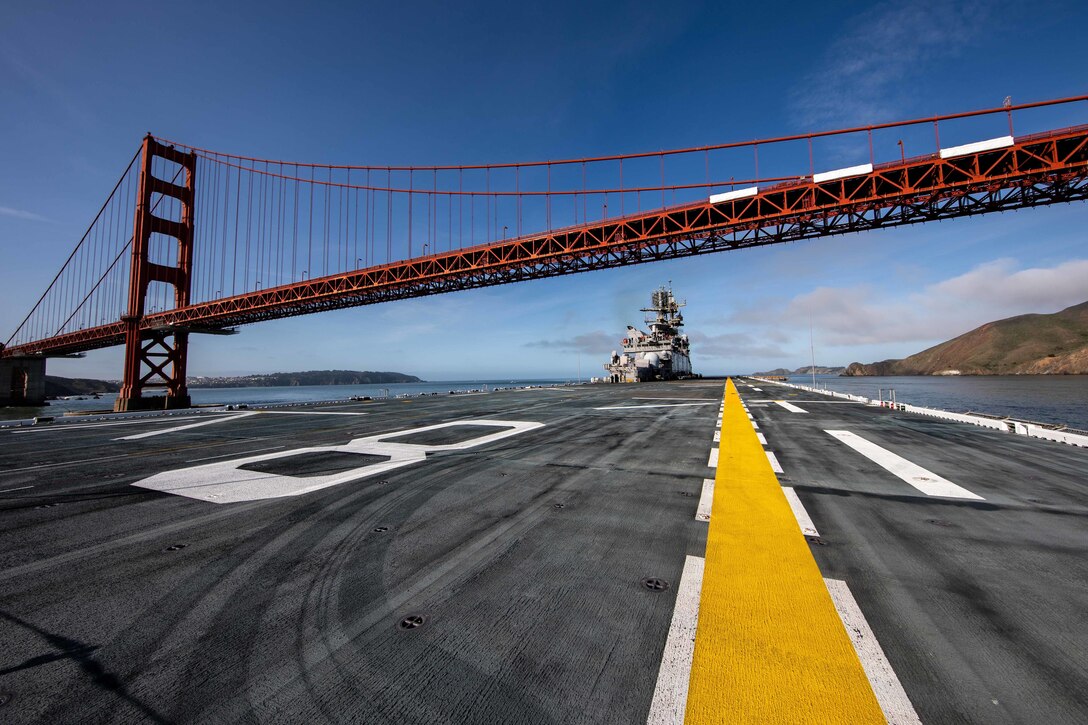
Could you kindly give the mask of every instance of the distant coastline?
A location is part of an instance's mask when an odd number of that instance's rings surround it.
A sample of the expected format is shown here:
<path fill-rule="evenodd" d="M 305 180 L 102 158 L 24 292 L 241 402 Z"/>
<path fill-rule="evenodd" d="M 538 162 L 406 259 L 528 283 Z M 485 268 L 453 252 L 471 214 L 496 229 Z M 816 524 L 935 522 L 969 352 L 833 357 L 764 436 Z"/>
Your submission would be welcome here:
<path fill-rule="evenodd" d="M 334 370 L 291 372 L 229 377 L 219 376 L 194 376 L 187 379 L 189 388 L 285 387 L 302 386 L 349 385 L 362 385 L 412 383 L 424 382 L 415 376 L 397 372 Z"/>
<path fill-rule="evenodd" d="M 840 366 L 805 366 L 792 371 L 785 368 L 779 368 L 768 371 L 752 373 L 754 375 L 763 377 L 774 376 L 809 375 L 813 374 L 820 375 L 842 375 L 847 368 Z"/>
<path fill-rule="evenodd" d="M 375 371 L 323 370 L 264 374 L 243 376 L 191 376 L 186 380 L 189 388 L 291 387 L 296 386 L 352 385 L 367 385 L 425 382 L 416 376 L 397 372 Z M 60 377 L 48 375 L 46 379 L 46 393 L 47 399 L 118 392 L 120 388 L 120 381 Z"/>

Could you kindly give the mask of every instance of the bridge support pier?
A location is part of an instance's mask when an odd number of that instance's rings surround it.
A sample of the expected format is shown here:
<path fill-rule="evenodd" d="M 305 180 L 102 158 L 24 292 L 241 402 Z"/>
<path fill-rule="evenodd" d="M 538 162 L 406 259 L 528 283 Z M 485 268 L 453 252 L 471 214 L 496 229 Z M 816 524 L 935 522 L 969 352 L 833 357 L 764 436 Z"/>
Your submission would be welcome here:
<path fill-rule="evenodd" d="M 190 301 L 194 230 L 194 189 L 196 165 L 196 153 L 185 153 L 157 141 L 149 135 L 144 138 L 138 184 L 132 248 L 128 314 L 122 319 L 125 325 L 125 359 L 123 384 L 115 405 L 115 411 L 188 408 L 191 404 L 186 385 L 186 370 L 188 331 L 183 329 L 144 327 L 145 303 L 150 282 L 159 282 L 174 286 L 175 307 L 187 306 Z M 155 263 L 149 258 L 152 235 L 158 236 L 156 249 L 162 250 L 161 244 L 176 242 L 176 266 Z M 178 169 L 171 180 L 156 177 L 153 173 L 155 159 L 161 159 L 159 167 L 171 166 Z M 145 388 L 165 389 L 165 396 L 143 397 Z M 160 205 L 176 218 L 166 218 L 153 213 Z M 185 182 L 175 184 L 182 175 Z M 167 198 L 177 202 L 163 203 Z"/>
<path fill-rule="evenodd" d="M 13 357 L 9 358 L 0 358 L 0 406 L 41 406 L 45 401 L 45 381 L 46 359 L 42 357 Z"/>
<path fill-rule="evenodd" d="M 136 324 L 130 324 L 126 336 L 125 379 L 115 405 L 115 412 L 124 412 L 138 410 L 163 410 L 187 408 L 191 406 L 191 399 L 187 392 L 186 371 L 188 332 L 164 330 L 141 331 Z M 164 389 L 165 395 L 144 397 L 143 392 L 148 388 Z M 130 370 L 134 380 L 130 385 Z"/>

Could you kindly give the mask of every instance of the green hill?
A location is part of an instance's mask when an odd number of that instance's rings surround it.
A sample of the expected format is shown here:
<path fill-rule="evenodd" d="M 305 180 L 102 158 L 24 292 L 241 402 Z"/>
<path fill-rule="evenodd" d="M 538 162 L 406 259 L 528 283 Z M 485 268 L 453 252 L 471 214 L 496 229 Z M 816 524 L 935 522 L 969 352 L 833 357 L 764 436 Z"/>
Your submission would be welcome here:
<path fill-rule="evenodd" d="M 55 397 L 79 395 L 90 395 L 95 393 L 116 392 L 120 390 L 120 383 L 113 381 L 107 381 L 92 379 L 76 379 L 45 375 L 45 393 L 47 397 Z"/>
<path fill-rule="evenodd" d="M 852 363 L 843 374 L 848 376 L 871 375 L 932 375 L 951 374 L 974 375 L 1041 374 L 1088 374 L 1088 301 L 1052 314 L 1027 314 L 987 323 L 960 336 L 900 360 L 888 360 L 870 364 Z"/>

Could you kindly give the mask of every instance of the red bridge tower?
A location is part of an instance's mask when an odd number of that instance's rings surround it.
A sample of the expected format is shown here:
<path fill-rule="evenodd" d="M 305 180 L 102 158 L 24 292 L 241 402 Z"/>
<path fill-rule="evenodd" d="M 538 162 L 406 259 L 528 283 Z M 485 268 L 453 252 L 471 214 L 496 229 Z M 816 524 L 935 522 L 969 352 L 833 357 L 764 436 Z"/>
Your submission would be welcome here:
<path fill-rule="evenodd" d="M 196 153 L 186 153 L 160 143 L 148 133 L 143 142 L 133 234 L 128 312 L 122 319 L 125 326 L 125 356 L 123 384 L 115 405 L 115 411 L 185 408 L 191 404 L 186 385 L 186 369 L 188 330 L 171 326 L 152 327 L 145 325 L 145 303 L 150 282 L 162 282 L 175 287 L 175 307 L 187 306 L 190 301 L 194 230 L 194 189 L 196 165 Z M 176 266 L 169 266 L 152 262 L 150 252 L 153 234 L 176 242 Z M 179 184 L 156 177 L 152 171 L 156 156 L 181 167 L 174 179 L 184 174 L 184 182 Z M 169 219 L 157 216 L 153 212 L 166 197 L 180 202 L 180 219 Z M 144 397 L 145 389 L 165 389 L 165 396 Z"/>

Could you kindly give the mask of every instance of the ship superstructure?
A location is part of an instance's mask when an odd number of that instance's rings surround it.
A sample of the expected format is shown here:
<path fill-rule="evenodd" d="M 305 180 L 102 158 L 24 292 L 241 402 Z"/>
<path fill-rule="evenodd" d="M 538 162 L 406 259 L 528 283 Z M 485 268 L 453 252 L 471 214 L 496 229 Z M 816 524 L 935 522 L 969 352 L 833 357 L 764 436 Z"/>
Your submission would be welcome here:
<path fill-rule="evenodd" d="M 608 374 L 604 382 L 640 382 L 654 380 L 666 380 L 693 377 L 690 356 L 690 347 L 687 335 L 680 332 L 684 324 L 681 309 L 686 303 L 676 299 L 671 288 L 663 286 L 652 293 L 650 306 L 640 310 L 649 314 L 645 320 L 650 332 L 645 332 L 629 325 L 627 329 L 627 335 L 622 341 L 622 353 L 613 350 L 609 361 L 604 367 Z"/>

